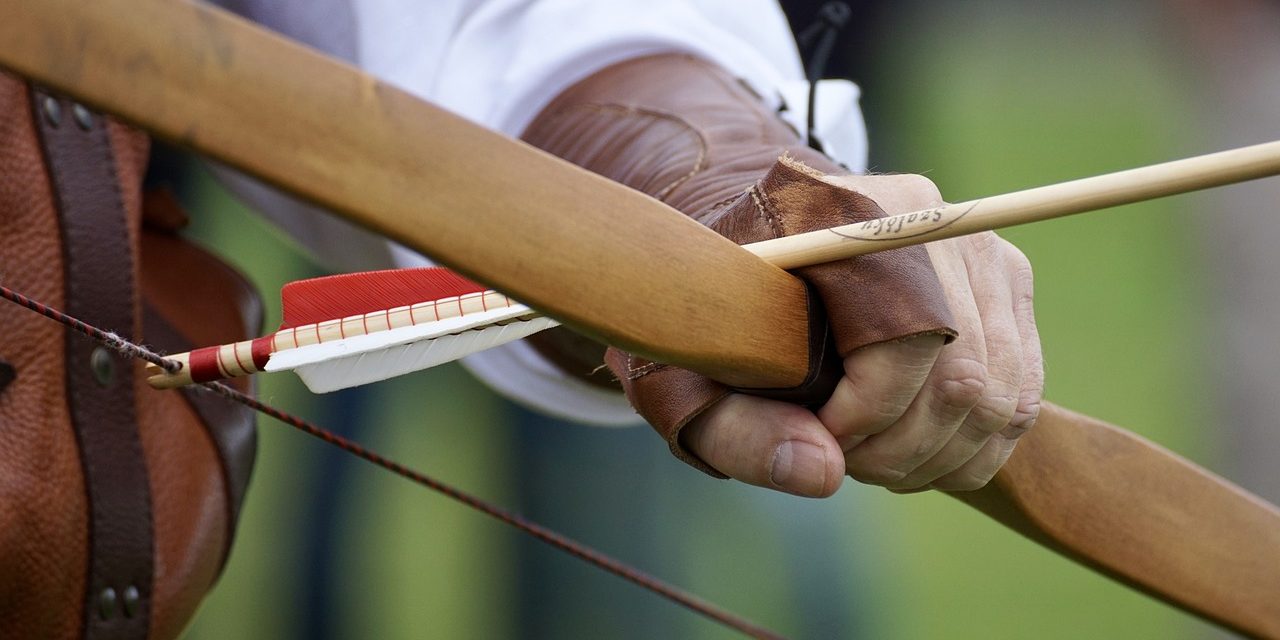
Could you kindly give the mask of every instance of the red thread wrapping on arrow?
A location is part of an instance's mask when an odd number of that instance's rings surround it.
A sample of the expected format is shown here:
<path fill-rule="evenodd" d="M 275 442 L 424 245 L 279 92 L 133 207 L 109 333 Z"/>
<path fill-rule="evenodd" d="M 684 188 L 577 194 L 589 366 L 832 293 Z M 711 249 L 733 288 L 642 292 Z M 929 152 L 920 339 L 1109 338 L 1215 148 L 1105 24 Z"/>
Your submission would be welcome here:
<path fill-rule="evenodd" d="M 343 318 L 360 317 L 364 333 L 369 333 L 367 313 L 384 313 L 389 328 L 392 309 L 484 292 L 486 288 L 446 268 L 427 267 L 340 274 L 286 283 L 281 292 L 283 319 L 279 332 L 292 330 L 289 346 L 297 345 L 299 327 L 315 333 L 315 342 L 321 342 L 321 329 L 326 326 L 337 326 L 341 337 L 347 337 Z M 279 348 L 275 334 L 253 340 L 246 355 L 239 348 L 229 345 L 196 349 L 190 355 L 190 375 L 194 382 L 206 382 L 263 370 L 272 353 Z"/>

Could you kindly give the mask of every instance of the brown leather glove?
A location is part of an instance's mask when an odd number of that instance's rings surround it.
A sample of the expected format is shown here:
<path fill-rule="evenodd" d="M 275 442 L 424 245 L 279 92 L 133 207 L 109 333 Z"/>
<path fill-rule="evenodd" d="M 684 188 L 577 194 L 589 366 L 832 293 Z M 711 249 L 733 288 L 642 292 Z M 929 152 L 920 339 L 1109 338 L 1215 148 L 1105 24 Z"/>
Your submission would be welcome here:
<path fill-rule="evenodd" d="M 660 55 L 632 60 L 603 69 L 562 93 L 538 115 L 522 136 L 526 141 L 592 171 L 658 198 L 739 244 L 743 244 L 885 216 L 877 203 L 855 192 L 824 182 L 823 175 L 849 173 L 837 164 L 804 144 L 799 135 L 774 113 L 753 92 L 718 66 L 687 55 Z M 926 250 L 917 246 L 797 270 L 826 309 L 839 357 L 868 344 L 929 334 L 955 335 L 944 296 Z M 680 429 L 732 390 L 696 373 L 641 359 L 611 348 L 605 359 L 634 407 L 668 442 L 675 456 L 706 472 L 721 476 L 680 444 Z M 825 365 L 839 372 L 839 361 L 817 343 L 809 359 L 814 370 L 802 390 L 745 390 L 790 400 L 820 401 L 829 396 L 834 379 L 825 385 L 818 372 Z M 811 319 L 819 337 L 828 335 L 820 309 L 811 304 Z"/>

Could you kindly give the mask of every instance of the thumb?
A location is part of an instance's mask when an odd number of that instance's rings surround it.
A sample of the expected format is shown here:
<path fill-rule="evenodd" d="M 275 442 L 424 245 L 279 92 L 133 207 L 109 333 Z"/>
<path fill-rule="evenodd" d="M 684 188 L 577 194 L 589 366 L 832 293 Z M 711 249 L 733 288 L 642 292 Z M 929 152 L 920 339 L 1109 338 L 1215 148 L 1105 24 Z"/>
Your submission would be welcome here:
<path fill-rule="evenodd" d="M 843 452 L 834 438 L 812 412 L 793 404 L 741 394 L 731 394 L 705 411 L 681 431 L 682 444 L 690 451 L 722 473 L 743 482 L 807 497 L 828 497 L 841 486 L 845 472 Z"/>

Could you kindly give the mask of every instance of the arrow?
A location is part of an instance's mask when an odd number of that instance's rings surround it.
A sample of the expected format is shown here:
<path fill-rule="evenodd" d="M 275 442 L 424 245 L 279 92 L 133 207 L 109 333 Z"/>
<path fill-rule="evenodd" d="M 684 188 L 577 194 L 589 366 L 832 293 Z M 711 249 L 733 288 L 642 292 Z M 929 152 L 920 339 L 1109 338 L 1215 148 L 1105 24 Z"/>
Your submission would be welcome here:
<path fill-rule="evenodd" d="M 432 367 L 560 324 L 502 294 L 438 269 L 410 269 L 352 274 L 291 283 L 281 292 L 286 319 L 281 331 L 265 338 L 200 350 L 171 356 L 185 366 L 173 374 L 152 365 L 148 369 L 150 384 L 159 389 L 265 371 L 296 371 L 313 392 L 322 393 L 374 382 Z M 1280 173 L 1280 142 L 1270 142 L 963 202 L 745 245 L 744 249 L 781 268 L 789 269 L 970 234 L 983 232 L 1264 177 Z M 297 306 L 310 309 L 304 313 L 290 311 Z M 412 310 L 419 308 L 420 323 Z"/>

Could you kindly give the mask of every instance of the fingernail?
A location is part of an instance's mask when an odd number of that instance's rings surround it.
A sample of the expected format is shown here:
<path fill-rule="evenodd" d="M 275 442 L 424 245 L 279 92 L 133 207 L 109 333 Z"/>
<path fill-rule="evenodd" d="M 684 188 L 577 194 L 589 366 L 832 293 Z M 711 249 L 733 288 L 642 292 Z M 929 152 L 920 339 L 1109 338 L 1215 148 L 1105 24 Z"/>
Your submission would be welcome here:
<path fill-rule="evenodd" d="M 784 442 L 776 449 L 773 459 L 770 476 L 772 482 L 781 489 L 797 494 L 813 497 L 821 495 L 824 489 L 827 466 L 823 451 L 820 447 L 806 442 L 793 440 Z"/>

